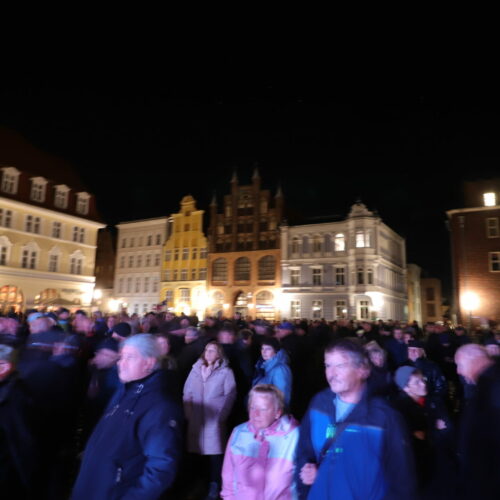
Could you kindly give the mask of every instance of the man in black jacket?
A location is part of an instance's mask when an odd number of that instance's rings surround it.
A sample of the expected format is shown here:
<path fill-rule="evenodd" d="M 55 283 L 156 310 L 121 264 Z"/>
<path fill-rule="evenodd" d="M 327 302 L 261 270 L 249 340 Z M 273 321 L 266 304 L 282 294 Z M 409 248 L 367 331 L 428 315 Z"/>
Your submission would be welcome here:
<path fill-rule="evenodd" d="M 473 499 L 490 500 L 497 499 L 500 489 L 500 363 L 490 358 L 485 348 L 476 344 L 466 344 L 459 348 L 455 355 L 457 371 L 473 388 L 473 393 L 465 409 L 460 422 L 459 455 L 461 463 L 461 477 L 463 481 L 462 490 L 464 499 Z"/>

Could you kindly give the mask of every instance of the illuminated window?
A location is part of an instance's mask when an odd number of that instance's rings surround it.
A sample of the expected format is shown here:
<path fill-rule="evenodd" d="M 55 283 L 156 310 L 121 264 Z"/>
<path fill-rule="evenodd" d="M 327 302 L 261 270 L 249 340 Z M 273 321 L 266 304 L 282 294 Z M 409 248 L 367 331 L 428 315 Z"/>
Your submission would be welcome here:
<path fill-rule="evenodd" d="M 291 286 L 298 286 L 300 283 L 300 269 L 292 269 L 291 271 L 290 278 Z"/>
<path fill-rule="evenodd" d="M 369 301 L 363 300 L 362 299 L 359 303 L 360 318 L 363 319 L 368 319 L 369 317 Z"/>
<path fill-rule="evenodd" d="M 292 247 L 291 249 L 292 253 L 299 253 L 299 239 L 298 237 L 294 237 L 292 240 Z"/>
<path fill-rule="evenodd" d="M 347 318 L 347 305 L 345 300 L 337 300 L 336 302 L 335 311 L 335 315 L 336 319 Z"/>
<path fill-rule="evenodd" d="M 316 300 L 312 301 L 312 318 L 315 319 L 321 319 L 323 315 L 323 301 L 321 300 Z"/>
<path fill-rule="evenodd" d="M 345 237 L 343 233 L 339 233 L 335 235 L 335 251 L 345 251 Z"/>
<path fill-rule="evenodd" d="M 484 193 L 483 196 L 484 206 L 496 206 L 496 193 L 492 192 L 487 192 L 489 193 Z"/>
<path fill-rule="evenodd" d="M 297 319 L 296 318 L 301 318 L 301 304 L 300 300 L 292 300 L 290 303 L 290 312 L 291 318 Z"/>
<path fill-rule="evenodd" d="M 362 248 L 369 247 L 370 245 L 370 233 L 367 231 L 358 230 L 357 232 L 356 230 L 356 237 L 355 244 L 356 248 Z"/>
<path fill-rule="evenodd" d="M 182 269 L 181 272 L 181 280 L 184 281 L 188 279 L 188 270 L 186 269 Z"/>

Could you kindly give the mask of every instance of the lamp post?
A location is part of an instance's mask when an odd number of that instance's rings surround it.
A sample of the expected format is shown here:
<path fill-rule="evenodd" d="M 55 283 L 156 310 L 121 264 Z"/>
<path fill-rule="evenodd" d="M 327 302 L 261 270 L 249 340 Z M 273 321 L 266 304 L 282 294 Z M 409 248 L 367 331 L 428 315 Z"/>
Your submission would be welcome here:
<path fill-rule="evenodd" d="M 472 325 L 472 316 L 473 310 L 477 310 L 479 303 L 479 298 L 477 294 L 469 291 L 463 294 L 461 300 L 461 304 L 463 309 L 468 312 L 468 327 L 470 332 Z"/>

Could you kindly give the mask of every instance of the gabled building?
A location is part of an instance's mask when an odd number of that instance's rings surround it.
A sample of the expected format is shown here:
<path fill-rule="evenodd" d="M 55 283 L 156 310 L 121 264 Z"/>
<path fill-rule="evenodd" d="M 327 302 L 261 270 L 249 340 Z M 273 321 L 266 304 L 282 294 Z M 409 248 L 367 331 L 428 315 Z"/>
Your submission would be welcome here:
<path fill-rule="evenodd" d="M 51 309 L 62 306 L 72 309 L 84 308 L 90 309 L 95 281 L 94 273 L 97 231 L 104 226 L 100 221 L 96 209 L 94 196 L 89 193 L 72 170 L 71 166 L 36 149 L 16 134 L 0 129 L 0 159 L 5 161 L 0 167 L 0 312 L 21 311 L 30 308 Z"/>
<path fill-rule="evenodd" d="M 192 196 L 188 195 L 181 200 L 180 213 L 172 214 L 169 220 L 169 236 L 163 247 L 163 258 L 161 292 L 161 299 L 167 310 L 178 313 L 184 313 L 188 315 L 195 314 L 200 318 L 204 317 L 207 303 L 206 289 L 207 269 L 207 240 L 203 232 L 203 218 L 204 210 L 196 210 L 196 203 Z"/>
<path fill-rule="evenodd" d="M 383 319 L 404 320 L 407 316 L 406 267 L 405 240 L 386 225 L 361 202 L 357 202 L 344 220 L 315 224 L 292 226 L 282 225 L 281 232 L 282 273 L 282 317 L 335 320 L 344 318 L 364 320 Z"/>
<path fill-rule="evenodd" d="M 269 190 L 262 189 L 259 172 L 255 168 L 250 185 L 239 185 L 236 173 L 232 177 L 230 194 L 224 196 L 222 209 L 219 213 L 215 195 L 210 206 L 208 281 L 208 313 L 215 314 L 221 312 L 227 316 L 239 312 L 246 315 L 274 320 L 279 318 L 280 312 L 279 307 L 281 278 L 279 225 L 283 214 L 283 196 L 280 188 L 273 198 Z"/>

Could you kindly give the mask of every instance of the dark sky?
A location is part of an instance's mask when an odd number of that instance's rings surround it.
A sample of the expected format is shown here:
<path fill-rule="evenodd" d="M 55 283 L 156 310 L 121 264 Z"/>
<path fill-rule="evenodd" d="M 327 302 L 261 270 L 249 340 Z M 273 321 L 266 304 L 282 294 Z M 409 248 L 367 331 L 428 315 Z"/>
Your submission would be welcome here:
<path fill-rule="evenodd" d="M 280 181 L 293 219 L 321 216 L 344 216 L 358 196 L 371 209 L 376 209 L 386 223 L 407 239 L 407 260 L 422 266 L 429 274 L 444 279 L 445 290 L 449 288 L 449 249 L 445 210 L 461 206 L 461 180 L 498 175 L 500 118 L 499 107 L 480 94 L 472 98 L 418 93 L 386 97 L 366 96 L 358 91 L 320 92 L 308 85 L 289 87 L 266 82 L 215 86 L 201 93 L 190 88 L 174 89 L 166 83 L 80 85 L 75 80 L 35 82 L 27 81 L 0 89 L 0 124 L 20 132 L 39 148 L 62 157 L 74 165 L 91 191 L 96 195 L 101 216 L 108 223 L 167 215 L 178 210 L 180 199 L 189 192 L 198 200 L 198 206 L 207 210 L 214 189 L 220 200 L 228 191 L 231 174 L 235 168 L 241 181 L 249 182 L 254 163 L 258 163 L 264 187 L 274 190 Z"/>

